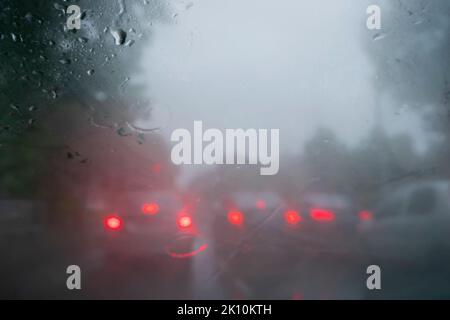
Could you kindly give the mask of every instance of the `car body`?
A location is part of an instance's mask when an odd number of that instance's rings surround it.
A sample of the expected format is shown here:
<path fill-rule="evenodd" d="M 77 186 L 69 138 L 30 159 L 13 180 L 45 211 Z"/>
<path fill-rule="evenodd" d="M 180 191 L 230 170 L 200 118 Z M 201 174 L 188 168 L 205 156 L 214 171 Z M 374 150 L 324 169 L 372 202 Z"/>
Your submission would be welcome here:
<path fill-rule="evenodd" d="M 104 252 L 121 256 L 140 256 L 163 255 L 174 258 L 187 258 L 193 255 L 196 249 L 192 247 L 194 240 L 198 234 L 192 209 L 182 195 L 170 190 L 152 191 L 154 192 L 139 191 L 129 192 L 116 199 L 111 207 L 91 212 L 91 216 L 85 223 L 86 227 L 98 242 Z"/>
<path fill-rule="evenodd" d="M 248 238 L 271 219 L 282 203 L 281 198 L 275 193 L 266 191 L 262 192 L 245 190 L 246 191 L 236 191 L 231 193 L 215 203 L 213 211 L 213 226 L 216 243 L 220 243 L 224 246 L 232 247 L 237 246 L 243 241 Z"/>
<path fill-rule="evenodd" d="M 339 246 L 348 244 L 353 238 L 358 220 L 355 206 L 349 196 L 338 193 L 324 192 L 309 192 L 300 195 L 296 198 L 287 200 L 283 208 L 282 217 L 276 220 L 279 232 L 285 236 L 294 237 L 297 243 L 304 248 L 310 246 L 320 250 L 326 247 L 334 248 Z"/>
<path fill-rule="evenodd" d="M 261 283 L 261 276 L 265 279 L 264 283 L 269 282 L 274 286 L 278 283 L 286 283 L 282 279 L 290 279 L 297 263 L 302 263 L 315 257 L 322 251 L 331 251 L 342 252 L 344 246 L 351 242 L 355 233 L 358 220 L 354 207 L 350 198 L 339 194 L 315 193 L 306 194 L 293 200 L 284 198 L 281 194 L 271 191 L 264 191 L 236 190 L 223 198 L 216 206 L 214 216 L 212 237 L 217 258 L 224 267 L 225 273 L 230 275 L 224 282 L 237 282 L 239 288 L 246 288 L 249 297 L 258 297 L 258 287 Z"/>
<path fill-rule="evenodd" d="M 362 232 L 366 250 L 375 256 L 404 261 L 419 261 L 441 251 L 450 249 L 450 181 L 442 180 L 426 180 L 409 183 L 394 187 L 386 188 L 380 196 L 381 200 L 374 210 L 374 219 L 366 225 Z"/>

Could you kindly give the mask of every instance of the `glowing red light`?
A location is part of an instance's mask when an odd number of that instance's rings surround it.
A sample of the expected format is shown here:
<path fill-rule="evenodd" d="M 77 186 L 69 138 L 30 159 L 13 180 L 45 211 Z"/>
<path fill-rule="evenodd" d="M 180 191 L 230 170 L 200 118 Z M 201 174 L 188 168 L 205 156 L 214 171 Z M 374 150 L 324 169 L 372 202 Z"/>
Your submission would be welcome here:
<path fill-rule="evenodd" d="M 142 207 L 142 212 L 145 214 L 153 215 L 157 213 L 158 213 L 159 209 L 159 205 L 156 203 L 145 203 Z"/>
<path fill-rule="evenodd" d="M 160 163 L 156 163 L 152 165 L 152 172 L 157 174 L 161 172 L 161 165 Z"/>
<path fill-rule="evenodd" d="M 208 245 L 206 243 L 202 245 L 195 250 L 193 250 L 189 252 L 184 253 L 168 252 L 169 255 L 174 258 L 178 258 L 180 259 L 192 257 L 207 249 Z"/>
<path fill-rule="evenodd" d="M 179 227 L 184 229 L 192 226 L 192 218 L 189 216 L 184 215 L 186 216 L 182 216 L 178 219 L 178 223 L 177 221 Z"/>
<path fill-rule="evenodd" d="M 256 208 L 262 210 L 264 210 L 266 207 L 266 202 L 262 199 L 258 199 L 256 202 Z"/>
<path fill-rule="evenodd" d="M 324 209 L 313 208 L 315 209 L 311 209 L 310 215 L 312 219 L 313 219 L 320 222 L 329 222 L 334 220 L 335 218 L 333 211 Z"/>
<path fill-rule="evenodd" d="M 372 212 L 368 211 L 360 211 L 359 214 L 359 219 L 365 221 L 369 221 L 373 219 L 373 215 Z"/>
<path fill-rule="evenodd" d="M 116 216 L 110 216 L 105 219 L 105 227 L 111 230 L 118 230 L 122 228 L 122 220 L 120 217 Z"/>
<path fill-rule="evenodd" d="M 242 213 L 239 211 L 230 211 L 228 214 L 228 220 L 231 224 L 236 225 L 242 225 L 244 221 L 244 217 Z"/>
<path fill-rule="evenodd" d="M 299 293 L 295 293 L 293 294 L 291 299 L 294 300 L 303 300 L 303 295 Z"/>
<path fill-rule="evenodd" d="M 301 218 L 298 212 L 294 210 L 287 210 L 285 214 L 285 220 L 288 224 L 293 225 L 294 225 L 298 224 L 301 220 Z"/>

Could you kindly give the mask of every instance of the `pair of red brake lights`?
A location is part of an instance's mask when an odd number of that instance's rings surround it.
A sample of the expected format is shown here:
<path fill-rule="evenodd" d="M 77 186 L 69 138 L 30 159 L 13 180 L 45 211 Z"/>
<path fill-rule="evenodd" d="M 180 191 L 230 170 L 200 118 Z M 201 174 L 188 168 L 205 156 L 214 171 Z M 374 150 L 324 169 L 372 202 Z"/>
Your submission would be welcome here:
<path fill-rule="evenodd" d="M 123 225 L 123 220 L 120 216 L 116 215 L 110 215 L 105 218 L 104 223 L 106 228 L 110 230 L 118 230 L 122 229 Z M 193 220 L 191 216 L 183 212 L 178 216 L 176 223 L 180 229 L 187 229 L 193 226 Z M 159 212 L 160 208 L 158 204 L 154 202 L 150 203 L 144 203 L 141 209 L 143 214 L 148 215 L 155 215 Z"/>
<path fill-rule="evenodd" d="M 318 222 L 331 222 L 335 220 L 335 213 L 331 210 L 319 208 L 312 208 L 310 211 L 310 217 L 314 220 Z M 294 210 L 290 210 L 285 213 L 285 219 L 288 224 L 295 225 L 299 223 L 302 219 L 298 212 Z M 373 219 L 373 215 L 372 212 L 365 210 L 358 212 L 358 216 L 361 221 L 369 221 Z"/>
<path fill-rule="evenodd" d="M 122 229 L 123 225 L 123 219 L 120 217 L 116 215 L 113 215 L 106 217 L 104 223 L 105 223 L 105 227 L 110 230 L 118 230 Z M 179 217 L 177 221 L 177 226 L 181 229 L 186 229 L 191 227 L 193 223 L 192 219 L 193 218 L 188 215 L 184 215 L 180 217 Z"/>
<path fill-rule="evenodd" d="M 317 208 L 313 208 L 310 212 L 310 217 L 314 220 L 318 222 L 330 222 L 335 220 L 335 215 L 333 211 L 325 209 Z M 284 215 L 285 222 L 289 225 L 294 226 L 298 224 L 303 219 L 297 210 L 287 210 Z M 236 209 L 229 211 L 227 218 L 230 224 L 240 226 L 244 223 L 244 214 Z M 266 210 L 266 203 L 264 199 L 257 199 L 255 205 L 255 207 L 260 210 Z M 363 215 L 359 214 L 361 219 L 368 218 L 368 211 Z"/>
<path fill-rule="evenodd" d="M 177 226 L 182 229 L 188 228 L 192 226 L 193 222 L 192 217 L 185 213 L 182 213 L 178 218 L 177 222 Z M 153 202 L 154 203 L 146 203 L 142 206 L 142 210 L 141 210 L 143 214 L 152 215 L 156 215 L 159 211 L 159 206 L 157 203 Z"/>

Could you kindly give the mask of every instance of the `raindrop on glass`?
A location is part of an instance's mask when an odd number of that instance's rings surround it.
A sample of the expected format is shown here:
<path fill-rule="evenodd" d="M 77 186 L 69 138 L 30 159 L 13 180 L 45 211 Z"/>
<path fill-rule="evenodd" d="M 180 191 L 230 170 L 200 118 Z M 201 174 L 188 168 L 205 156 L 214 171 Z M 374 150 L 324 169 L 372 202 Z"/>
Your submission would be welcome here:
<path fill-rule="evenodd" d="M 127 34 L 125 31 L 121 29 L 116 29 L 118 30 L 111 30 L 111 34 L 114 38 L 116 46 L 117 45 L 123 45 L 125 42 Z"/>

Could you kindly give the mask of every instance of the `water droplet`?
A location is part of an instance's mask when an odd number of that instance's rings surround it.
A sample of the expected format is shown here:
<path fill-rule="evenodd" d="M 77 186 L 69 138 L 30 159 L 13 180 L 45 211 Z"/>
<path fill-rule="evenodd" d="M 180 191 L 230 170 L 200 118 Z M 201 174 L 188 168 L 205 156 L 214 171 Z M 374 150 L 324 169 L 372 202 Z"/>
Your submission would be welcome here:
<path fill-rule="evenodd" d="M 121 128 L 117 129 L 117 134 L 123 137 L 129 136 L 132 134 L 128 132 L 127 131 L 124 127 L 119 127 Z"/>
<path fill-rule="evenodd" d="M 121 29 L 116 29 L 118 30 L 111 30 L 111 34 L 114 38 L 116 46 L 117 45 L 123 45 L 125 42 L 127 34 L 125 31 Z"/>
<path fill-rule="evenodd" d="M 162 129 L 160 127 L 156 127 L 148 128 L 139 127 L 129 122 L 127 122 L 127 126 L 132 130 L 139 133 L 140 135 L 145 133 L 149 133 L 159 131 Z"/>
<path fill-rule="evenodd" d="M 138 138 L 137 140 L 139 144 L 143 144 L 145 142 L 145 138 L 144 134 L 140 133 L 138 134 Z"/>
<path fill-rule="evenodd" d="M 56 10 L 60 10 L 61 11 L 65 14 L 66 11 L 65 6 L 62 5 L 57 3 L 54 3 L 54 7 Z"/>
<path fill-rule="evenodd" d="M 29 11 L 25 16 L 25 18 L 28 22 L 32 22 L 33 18 L 33 16 Z"/>
<path fill-rule="evenodd" d="M 377 33 L 373 35 L 372 40 L 375 41 L 380 40 L 386 37 L 387 35 L 388 34 L 384 33 L 380 32 L 382 33 Z"/>
<path fill-rule="evenodd" d="M 192 2 L 188 2 L 185 7 L 185 10 L 188 10 L 193 7 L 194 3 Z"/>
<path fill-rule="evenodd" d="M 119 11 L 118 15 L 119 17 L 123 15 L 126 11 L 126 9 L 125 5 L 124 0 L 118 0 L 119 4 Z"/>
<path fill-rule="evenodd" d="M 95 93 L 95 99 L 99 101 L 106 101 L 108 97 L 106 93 L 101 91 Z"/>
<path fill-rule="evenodd" d="M 14 110 L 16 112 L 20 114 L 21 112 L 18 106 L 14 105 L 15 104 L 10 104 L 10 108 Z"/>
<path fill-rule="evenodd" d="M 71 60 L 69 59 L 60 59 L 59 62 L 64 65 L 70 64 L 71 62 Z"/>
<path fill-rule="evenodd" d="M 130 47 L 136 42 L 133 40 L 128 40 L 125 44 L 125 46 Z"/>

